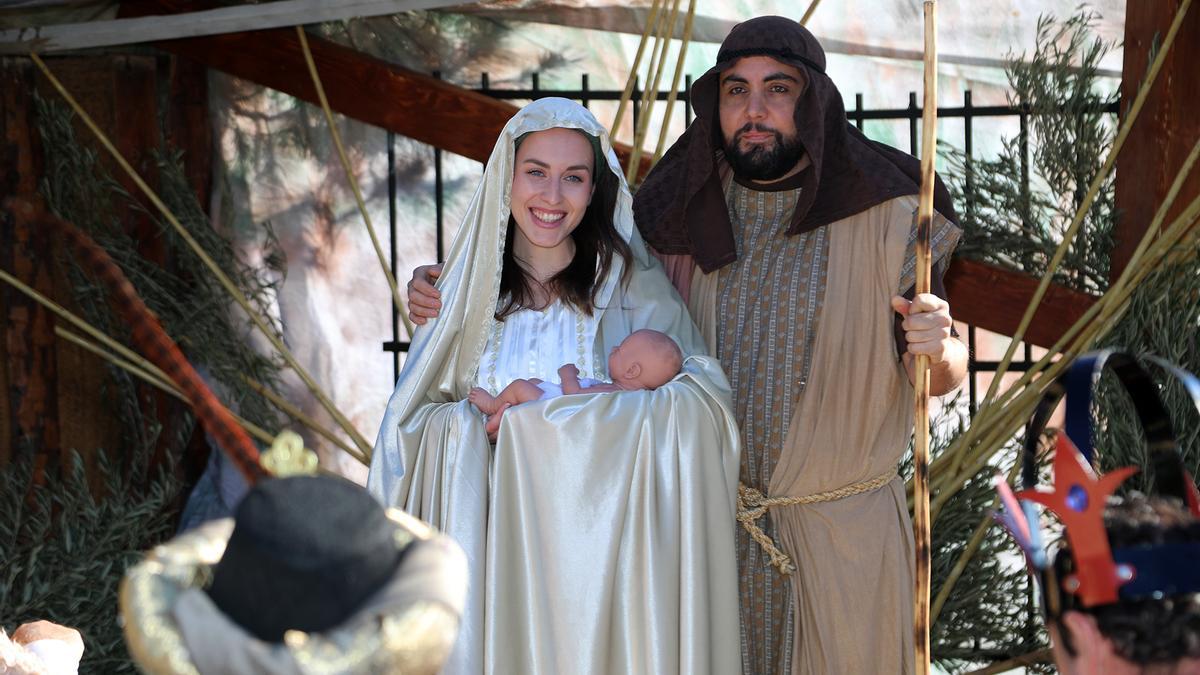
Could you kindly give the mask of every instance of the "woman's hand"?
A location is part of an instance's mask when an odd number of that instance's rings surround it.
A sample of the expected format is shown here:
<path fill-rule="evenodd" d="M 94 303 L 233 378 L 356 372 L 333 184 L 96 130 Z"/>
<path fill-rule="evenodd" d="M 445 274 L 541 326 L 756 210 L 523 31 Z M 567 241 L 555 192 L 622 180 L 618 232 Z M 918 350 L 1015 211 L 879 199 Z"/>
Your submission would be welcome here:
<path fill-rule="evenodd" d="M 441 309 L 440 293 L 434 286 L 434 281 L 439 278 L 443 268 L 443 264 L 435 264 L 415 267 L 412 279 L 407 283 L 408 315 L 414 325 L 424 325 L 428 319 L 437 317 Z"/>

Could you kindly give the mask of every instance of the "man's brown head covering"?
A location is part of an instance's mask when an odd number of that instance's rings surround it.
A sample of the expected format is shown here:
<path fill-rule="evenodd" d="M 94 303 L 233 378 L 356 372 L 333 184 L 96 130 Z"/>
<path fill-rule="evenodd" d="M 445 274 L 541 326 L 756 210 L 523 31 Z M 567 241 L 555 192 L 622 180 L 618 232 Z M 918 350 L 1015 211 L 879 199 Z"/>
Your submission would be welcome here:
<path fill-rule="evenodd" d="M 850 216 L 898 196 L 919 193 L 919 160 L 894 148 L 870 140 L 848 122 L 839 90 L 825 73 L 825 53 L 813 35 L 796 21 L 776 15 L 756 18 L 736 25 L 721 45 L 716 65 L 695 82 L 691 93 L 696 119 L 652 170 L 636 194 L 633 204 L 635 219 L 644 239 L 661 254 L 690 254 L 706 273 L 736 260 L 737 254 L 718 168 L 724 154 L 718 111 L 720 74 L 744 56 L 767 56 L 800 69 L 808 82 L 796 105 L 795 128 L 812 164 L 801 172 L 801 192 L 788 235 L 795 235 Z M 935 208 L 950 221 L 957 221 L 948 191 L 938 178 L 935 188 Z"/>

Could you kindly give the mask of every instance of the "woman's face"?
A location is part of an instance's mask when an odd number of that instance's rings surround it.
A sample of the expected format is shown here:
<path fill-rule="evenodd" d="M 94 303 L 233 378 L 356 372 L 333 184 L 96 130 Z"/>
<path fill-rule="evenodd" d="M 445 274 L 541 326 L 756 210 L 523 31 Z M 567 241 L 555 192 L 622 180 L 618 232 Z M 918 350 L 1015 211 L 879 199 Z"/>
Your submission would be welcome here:
<path fill-rule="evenodd" d="M 528 134 L 517 150 L 511 195 L 512 214 L 517 225 L 513 252 L 520 258 L 530 261 L 553 258 L 564 253 L 574 254 L 570 236 L 583 217 L 592 197 L 594 182 L 594 155 L 591 143 L 585 135 L 572 129 L 554 128 Z"/>

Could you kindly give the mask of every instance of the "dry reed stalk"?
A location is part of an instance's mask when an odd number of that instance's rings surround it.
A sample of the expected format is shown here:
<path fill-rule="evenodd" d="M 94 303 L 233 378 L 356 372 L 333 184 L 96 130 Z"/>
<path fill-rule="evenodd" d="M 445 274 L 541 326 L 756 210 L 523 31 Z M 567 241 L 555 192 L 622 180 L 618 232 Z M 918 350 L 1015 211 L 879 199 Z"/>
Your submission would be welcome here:
<path fill-rule="evenodd" d="M 689 0 L 689 5 L 684 27 L 684 32 L 669 93 L 663 118 L 664 122 L 660 129 L 659 137 L 652 160 L 652 164 L 657 163 L 664 151 L 670 119 L 677 96 L 678 88 L 685 62 L 686 51 L 690 42 L 694 20 L 696 4 L 696 0 Z"/>
<path fill-rule="evenodd" d="M 409 318 L 395 279 L 392 274 L 366 206 L 359 183 L 356 178 L 333 117 L 333 113 L 326 96 L 325 91 L 309 47 L 306 35 L 302 27 L 297 25 L 296 29 L 310 76 L 314 85 L 338 155 L 350 185 L 390 291 L 394 304 L 407 332 L 411 336 L 414 330 L 414 326 Z"/>
<path fill-rule="evenodd" d="M 633 62 L 630 67 L 630 73 L 618 105 L 618 109 L 610 133 L 611 138 L 615 140 L 624 114 L 630 103 L 637 79 L 637 72 L 650 37 L 654 29 L 663 0 L 653 0 L 639 44 Z"/>
<path fill-rule="evenodd" d="M 1022 341 L 1026 331 L 1052 280 L 1093 203 L 1104 181 L 1115 165 L 1117 157 L 1140 112 L 1180 28 L 1192 0 L 1183 0 L 1161 45 L 1152 62 L 1145 80 L 1140 87 L 1134 101 L 1121 125 L 1104 164 L 1093 180 L 1071 224 L 1063 235 L 1062 241 L 1056 250 L 1013 336 L 1009 346 L 999 364 L 984 399 L 984 407 L 995 396 L 1002 378 L 1010 366 L 1018 344 Z"/>

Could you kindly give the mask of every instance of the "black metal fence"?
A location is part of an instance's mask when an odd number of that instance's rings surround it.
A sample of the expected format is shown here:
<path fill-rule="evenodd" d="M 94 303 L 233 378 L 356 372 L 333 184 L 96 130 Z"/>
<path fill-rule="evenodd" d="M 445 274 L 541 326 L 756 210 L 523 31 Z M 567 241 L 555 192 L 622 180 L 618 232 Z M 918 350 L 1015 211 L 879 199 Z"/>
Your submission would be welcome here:
<path fill-rule="evenodd" d="M 938 120 L 963 119 L 962 147 L 968 159 L 974 154 L 974 121 L 983 118 L 1017 118 L 1019 123 L 1019 145 L 1021 153 L 1021 184 L 1029 190 L 1029 110 L 1021 107 L 1005 106 L 975 106 L 972 102 L 972 92 L 968 90 L 963 92 L 962 106 L 938 106 Z M 576 100 L 587 108 L 592 101 L 619 101 L 622 90 L 590 90 L 588 74 L 582 74 L 579 90 L 541 89 L 538 74 L 533 74 L 529 89 L 492 88 L 485 72 L 476 91 L 500 100 L 526 101 L 555 96 Z M 847 117 L 862 131 L 867 120 L 908 121 L 909 153 L 919 155 L 919 128 L 922 112 L 916 92 L 910 92 L 906 108 L 866 109 L 863 105 L 863 94 L 856 94 L 854 109 L 847 109 Z M 977 328 L 968 325 L 966 337 L 970 354 L 967 390 L 970 414 L 975 415 L 979 397 L 977 374 L 997 371 L 999 362 L 976 359 Z M 434 149 L 434 158 L 437 262 L 443 262 L 445 252 L 442 159 L 443 150 Z M 396 181 L 393 133 L 388 132 L 388 182 L 392 272 L 396 274 Z M 400 340 L 399 315 L 393 306 L 393 339 L 383 343 L 383 349 L 393 354 L 394 377 L 398 378 L 400 367 L 399 354 L 408 350 L 408 343 Z M 692 121 L 691 95 L 692 77 L 686 76 L 684 88 L 676 94 L 680 112 L 686 125 Z M 1022 358 L 1014 361 L 1008 371 L 1017 373 L 1026 371 L 1033 362 L 1031 346 L 1025 343 Z M 632 121 L 635 127 L 642 113 L 640 104 L 642 91 L 636 84 L 631 100 Z M 1104 112 L 1118 114 L 1119 102 L 1113 102 L 1104 108 Z M 665 102 L 669 92 L 659 91 L 656 100 Z M 969 192 L 971 179 L 969 165 L 965 181 Z M 402 284 L 409 274 L 407 270 L 399 280 Z"/>

